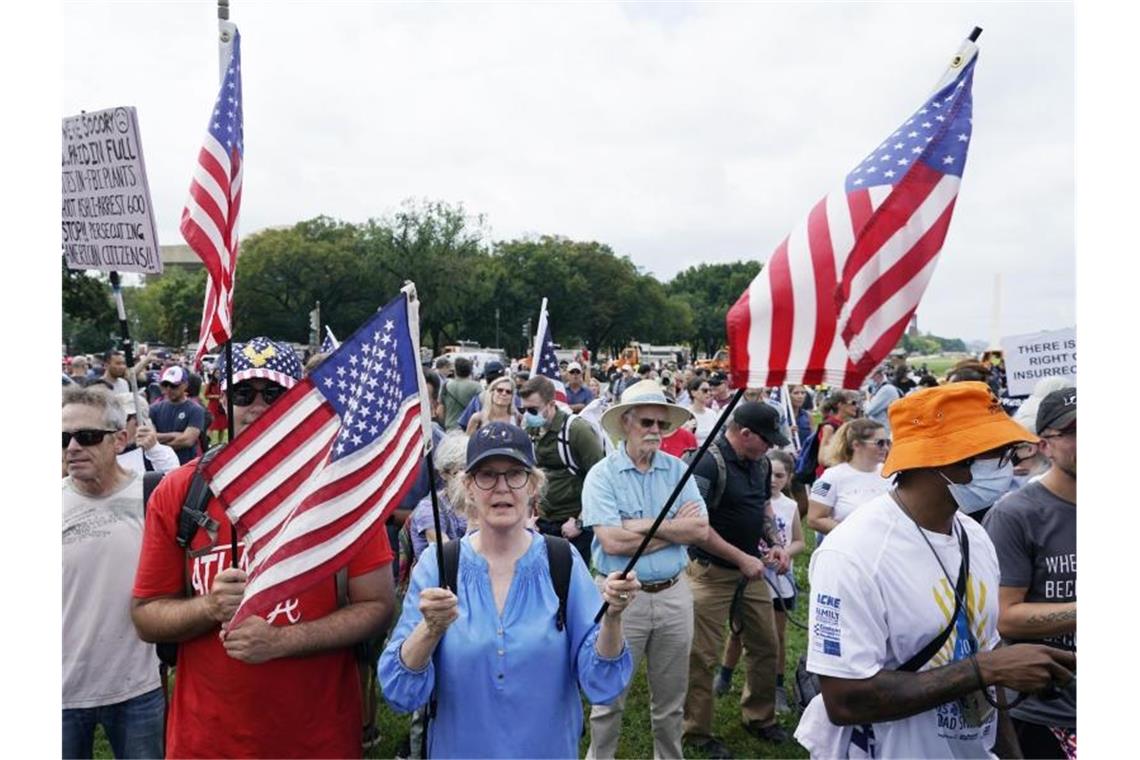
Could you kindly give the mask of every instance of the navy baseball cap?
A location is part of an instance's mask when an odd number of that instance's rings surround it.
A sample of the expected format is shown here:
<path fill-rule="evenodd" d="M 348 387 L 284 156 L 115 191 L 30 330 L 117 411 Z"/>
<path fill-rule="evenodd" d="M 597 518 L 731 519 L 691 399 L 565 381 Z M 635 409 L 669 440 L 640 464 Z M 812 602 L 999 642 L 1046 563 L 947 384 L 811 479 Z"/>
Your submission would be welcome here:
<path fill-rule="evenodd" d="M 469 439 L 467 447 L 467 463 L 466 472 L 470 473 L 484 460 L 494 457 L 505 457 L 513 459 L 530 469 L 535 468 L 535 456 L 533 444 L 530 438 L 522 428 L 507 422 L 492 422 L 483 426 Z"/>

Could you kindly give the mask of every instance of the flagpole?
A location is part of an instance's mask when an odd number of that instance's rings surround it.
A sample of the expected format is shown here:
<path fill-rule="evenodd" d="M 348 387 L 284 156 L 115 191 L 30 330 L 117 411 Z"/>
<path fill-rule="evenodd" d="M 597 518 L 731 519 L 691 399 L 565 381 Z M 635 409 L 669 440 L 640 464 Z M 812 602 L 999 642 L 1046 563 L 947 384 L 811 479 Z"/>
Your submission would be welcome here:
<path fill-rule="evenodd" d="M 626 578 L 646 549 L 675 502 L 684 486 L 692 475 L 695 468 L 717 436 L 731 413 L 742 397 L 745 389 L 741 386 L 721 412 L 721 415 L 691 461 L 650 528 L 633 556 L 631 557 L 621 575 L 622 580 Z M 604 614 L 610 605 L 605 601 L 594 618 L 594 623 L 600 623 Z"/>
<path fill-rule="evenodd" d="M 132 344 L 129 334 L 129 327 L 122 295 L 120 275 L 117 271 L 111 271 L 109 274 L 119 322 L 125 362 L 128 369 L 128 384 L 136 410 L 138 425 L 149 425 L 149 408 L 144 404 L 138 404 L 138 391 L 137 378 L 133 369 L 134 361 Z"/>
<path fill-rule="evenodd" d="M 231 54 L 234 26 L 229 20 L 229 0 L 218 0 L 217 9 L 219 36 L 219 81 L 224 81 Z M 235 435 L 234 409 L 233 402 L 233 356 L 232 347 L 233 339 L 232 333 L 224 345 L 227 422 L 227 442 L 233 442 Z M 231 538 L 230 550 L 231 567 L 238 567 L 238 543 L 236 526 L 231 522 L 230 528 Z"/>

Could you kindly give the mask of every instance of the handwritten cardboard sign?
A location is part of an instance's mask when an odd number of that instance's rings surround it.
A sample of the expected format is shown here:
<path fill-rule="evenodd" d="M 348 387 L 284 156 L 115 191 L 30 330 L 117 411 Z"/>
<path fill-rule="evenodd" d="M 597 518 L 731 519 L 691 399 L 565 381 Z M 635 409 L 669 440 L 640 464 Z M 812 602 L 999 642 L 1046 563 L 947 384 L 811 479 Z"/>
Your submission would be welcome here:
<path fill-rule="evenodd" d="M 153 212 L 134 107 L 118 107 L 66 118 L 62 122 L 62 251 L 70 268 L 155 274 L 162 271 Z"/>

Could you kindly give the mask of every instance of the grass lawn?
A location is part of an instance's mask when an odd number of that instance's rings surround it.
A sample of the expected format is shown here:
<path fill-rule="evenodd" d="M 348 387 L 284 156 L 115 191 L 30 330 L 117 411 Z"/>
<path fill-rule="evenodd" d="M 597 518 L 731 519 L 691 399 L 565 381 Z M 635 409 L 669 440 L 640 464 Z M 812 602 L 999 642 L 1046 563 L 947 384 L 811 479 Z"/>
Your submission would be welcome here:
<path fill-rule="evenodd" d="M 714 732 L 737 758 L 808 758 L 806 750 L 791 739 L 786 743 L 775 745 L 755 739 L 746 733 L 740 721 L 739 702 L 743 681 L 743 666 L 739 665 L 734 674 L 732 691 L 716 702 Z M 644 661 L 636 673 L 627 699 L 622 732 L 617 757 L 626 758 L 652 758 L 653 751 L 650 724 L 647 681 Z M 409 716 L 394 714 L 382 700 L 377 715 L 381 733 L 381 742 L 364 755 L 368 758 L 393 758 L 408 734 Z M 814 547 L 814 533 L 806 530 L 808 549 L 795 560 L 796 581 L 800 594 L 793 617 L 805 621 L 808 604 L 807 569 L 811 551 Z M 791 686 L 796 662 L 806 647 L 806 632 L 789 622 L 787 630 L 787 669 L 784 677 L 790 700 L 793 699 Z M 97 729 L 94 757 L 111 759 L 112 753 L 101 729 Z M 781 716 L 780 724 L 792 735 L 798 720 L 798 713 Z M 584 736 L 580 748 L 580 756 L 584 756 L 589 740 Z M 697 752 L 686 753 L 687 757 L 699 758 L 704 756 Z M 584 711 L 588 728 L 588 705 Z"/>

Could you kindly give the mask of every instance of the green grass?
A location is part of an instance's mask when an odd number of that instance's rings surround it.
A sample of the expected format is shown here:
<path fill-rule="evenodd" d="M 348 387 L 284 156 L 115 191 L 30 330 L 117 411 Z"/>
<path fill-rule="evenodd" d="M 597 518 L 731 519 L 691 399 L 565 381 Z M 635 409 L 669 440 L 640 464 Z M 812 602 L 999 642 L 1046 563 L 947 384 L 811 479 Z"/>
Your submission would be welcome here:
<path fill-rule="evenodd" d="M 745 732 L 740 720 L 739 701 L 744 678 L 742 665 L 734 673 L 732 691 L 717 700 L 714 716 L 714 732 L 737 758 L 806 758 L 809 754 L 793 739 L 778 745 L 760 741 Z M 644 661 L 635 674 L 627 701 L 617 756 L 621 758 L 645 758 L 653 755 L 648 692 Z M 410 716 L 394 714 L 382 700 L 376 715 L 381 734 L 380 743 L 364 754 L 366 758 L 393 758 L 408 734 Z M 794 618 L 805 620 L 808 603 L 807 567 L 814 542 L 813 531 L 805 531 L 808 546 L 804 553 L 795 559 L 795 577 L 800 594 Z M 806 647 L 806 632 L 789 622 L 787 629 L 787 649 L 785 683 L 791 701 L 795 664 Z M 94 757 L 112 758 L 111 751 L 101 729 L 97 729 Z M 781 716 L 780 723 L 791 736 L 798 721 L 798 713 Z M 583 737 L 580 747 L 580 756 L 584 756 L 588 743 L 588 735 Z M 704 754 L 686 749 L 686 757 L 703 758 Z M 588 728 L 588 704 L 584 709 Z"/>

